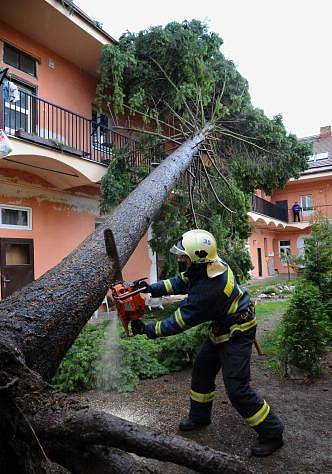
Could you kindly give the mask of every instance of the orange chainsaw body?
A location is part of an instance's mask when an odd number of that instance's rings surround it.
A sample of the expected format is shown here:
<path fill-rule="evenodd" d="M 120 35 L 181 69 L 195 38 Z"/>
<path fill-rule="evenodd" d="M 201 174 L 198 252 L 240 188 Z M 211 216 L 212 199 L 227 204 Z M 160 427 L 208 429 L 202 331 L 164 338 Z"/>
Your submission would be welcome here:
<path fill-rule="evenodd" d="M 117 312 L 126 333 L 129 338 L 132 334 L 129 333 L 129 323 L 136 320 L 140 319 L 144 315 L 145 311 L 145 300 L 144 298 L 137 288 L 137 286 L 135 290 L 135 282 L 131 283 L 129 282 L 118 282 L 111 288 L 112 292 L 112 298 L 115 304 Z"/>

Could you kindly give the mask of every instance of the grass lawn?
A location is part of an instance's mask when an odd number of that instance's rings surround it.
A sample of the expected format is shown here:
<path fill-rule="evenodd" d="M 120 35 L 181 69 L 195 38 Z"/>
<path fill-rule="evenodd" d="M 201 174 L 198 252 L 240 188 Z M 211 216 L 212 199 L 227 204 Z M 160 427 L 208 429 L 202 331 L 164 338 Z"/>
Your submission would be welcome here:
<path fill-rule="evenodd" d="M 282 314 L 286 311 L 288 303 L 288 299 L 276 299 L 278 300 L 273 300 L 261 301 L 256 304 L 256 317 L 259 319 L 282 313 Z"/>

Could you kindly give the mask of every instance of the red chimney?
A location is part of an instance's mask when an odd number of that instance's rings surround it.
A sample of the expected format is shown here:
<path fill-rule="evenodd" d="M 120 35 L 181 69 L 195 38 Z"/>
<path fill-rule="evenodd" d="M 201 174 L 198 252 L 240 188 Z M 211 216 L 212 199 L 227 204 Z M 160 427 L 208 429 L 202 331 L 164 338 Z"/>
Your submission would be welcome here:
<path fill-rule="evenodd" d="M 332 136 L 331 129 L 331 125 L 327 126 L 320 127 L 320 138 L 327 138 Z"/>

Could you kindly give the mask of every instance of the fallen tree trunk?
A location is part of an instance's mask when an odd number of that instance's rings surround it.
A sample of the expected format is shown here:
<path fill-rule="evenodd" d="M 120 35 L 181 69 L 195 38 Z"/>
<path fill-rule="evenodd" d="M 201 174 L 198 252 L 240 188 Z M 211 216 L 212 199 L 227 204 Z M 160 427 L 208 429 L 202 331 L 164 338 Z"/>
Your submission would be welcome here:
<path fill-rule="evenodd" d="M 179 178 L 190 164 L 196 151 L 210 130 L 208 126 L 174 152 L 150 175 L 108 217 L 105 222 L 74 251 L 59 264 L 39 279 L 0 303 L 0 472 L 20 474 L 47 474 L 48 458 L 78 473 L 117 473 L 140 472 L 146 474 L 158 471 L 127 454 L 116 452 L 113 448 L 119 448 L 136 454 L 191 467 L 197 472 L 208 473 L 246 473 L 251 472 L 235 457 L 221 453 L 177 437 L 173 438 L 143 430 L 135 425 L 103 413 L 97 413 L 74 405 L 69 398 L 54 392 L 45 381 L 51 379 L 67 351 L 94 311 L 100 304 L 111 282 L 115 279 L 119 267 L 123 267 Z M 118 256 L 114 252 L 113 242 L 104 240 L 106 230 L 108 235 L 114 235 Z M 75 460 L 81 452 L 86 453 L 86 462 Z M 98 466 L 99 472 L 92 468 Z"/>
<path fill-rule="evenodd" d="M 238 457 L 219 452 L 178 436 L 173 437 L 151 431 L 112 415 L 84 408 L 74 399 L 54 390 L 44 381 L 40 375 L 30 369 L 19 360 L 13 352 L 0 345 L 0 356 L 4 364 L 2 368 L 0 381 L 2 385 L 0 392 L 1 426 L 0 465 L 2 473 L 46 474 L 45 462 L 49 458 L 54 462 L 69 469 L 74 474 L 126 474 L 130 471 L 145 474 L 158 474 L 158 468 L 153 468 L 143 462 L 123 453 L 108 449 L 115 448 L 141 456 L 188 467 L 199 473 L 247 474 L 251 472 Z"/>
<path fill-rule="evenodd" d="M 210 474 L 222 473 L 227 474 L 247 474 L 252 472 L 238 456 L 229 455 L 178 436 L 170 436 L 146 430 L 134 423 L 129 422 L 110 414 L 91 410 L 81 410 L 57 421 L 50 423 L 49 419 L 43 419 L 39 417 L 35 425 L 37 431 L 44 441 L 50 446 L 57 445 L 57 454 L 55 461 L 72 469 L 72 463 L 66 464 L 68 460 L 68 446 L 79 446 L 82 453 L 91 446 L 99 445 L 110 446 L 148 458 L 153 458 L 165 462 L 170 462 L 190 468 L 199 473 Z M 95 470 L 95 474 L 99 474 L 99 470 Z M 86 474 L 91 472 L 86 470 Z"/>
<path fill-rule="evenodd" d="M 111 229 L 114 236 L 121 268 L 125 264 L 160 209 L 163 203 L 181 175 L 189 166 L 200 145 L 211 129 L 211 125 L 206 128 L 187 141 L 164 161 L 129 195 L 85 241 L 58 265 L 34 282 L 0 303 L 0 341 L 11 346 L 28 366 L 50 381 L 64 356 L 89 318 L 101 303 L 115 275 L 116 267 L 105 251 L 104 234 L 105 229 Z"/>
<path fill-rule="evenodd" d="M 145 460 L 138 459 L 134 456 L 117 449 L 103 446 L 92 446 L 84 445 L 84 449 L 77 447 L 71 443 L 70 445 L 56 442 L 58 441 L 52 441 L 52 445 L 49 450 L 50 455 L 64 466 L 73 474 L 164 474 L 165 471 L 151 465 Z"/>

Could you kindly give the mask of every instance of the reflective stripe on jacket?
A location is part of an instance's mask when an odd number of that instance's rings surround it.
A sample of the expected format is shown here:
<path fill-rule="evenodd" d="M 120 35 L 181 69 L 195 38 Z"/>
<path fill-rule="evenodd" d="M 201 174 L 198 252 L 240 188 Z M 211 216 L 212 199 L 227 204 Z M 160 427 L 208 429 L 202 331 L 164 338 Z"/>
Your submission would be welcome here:
<path fill-rule="evenodd" d="M 225 270 L 222 274 L 212 278 L 207 277 L 207 265 L 192 265 L 187 272 L 151 285 L 152 297 L 158 297 L 173 294 L 187 294 L 186 298 L 181 302 L 177 310 L 166 319 L 162 321 L 147 324 L 146 329 L 150 338 L 173 335 L 207 321 L 211 321 L 210 338 L 215 343 L 220 343 L 230 339 L 235 332 L 249 329 L 256 325 L 256 320 L 252 312 L 248 311 L 249 305 L 249 295 L 246 289 L 238 285 L 231 269 L 224 261 L 225 265 Z M 244 313 L 245 317 L 241 318 Z"/>

